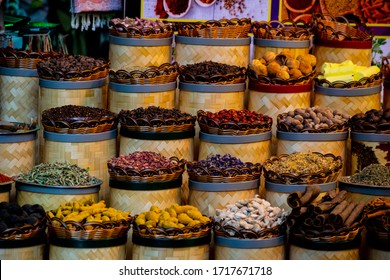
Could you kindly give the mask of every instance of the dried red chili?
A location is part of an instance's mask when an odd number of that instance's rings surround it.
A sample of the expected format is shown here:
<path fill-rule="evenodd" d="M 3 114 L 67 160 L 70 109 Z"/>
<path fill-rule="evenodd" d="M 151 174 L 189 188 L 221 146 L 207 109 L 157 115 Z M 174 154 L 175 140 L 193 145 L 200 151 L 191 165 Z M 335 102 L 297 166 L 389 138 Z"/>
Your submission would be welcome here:
<path fill-rule="evenodd" d="M 166 3 L 169 9 L 169 10 L 172 14 L 179 15 L 186 11 L 188 7 L 188 0 L 166 0 Z"/>
<path fill-rule="evenodd" d="M 165 10 L 163 6 L 163 0 L 157 0 L 156 5 L 154 10 L 157 16 L 158 14 L 159 18 L 167 18 L 168 16 L 168 15 Z"/>
<path fill-rule="evenodd" d="M 13 180 L 12 178 L 0 173 L 0 183 L 2 183 L 9 182 Z"/>

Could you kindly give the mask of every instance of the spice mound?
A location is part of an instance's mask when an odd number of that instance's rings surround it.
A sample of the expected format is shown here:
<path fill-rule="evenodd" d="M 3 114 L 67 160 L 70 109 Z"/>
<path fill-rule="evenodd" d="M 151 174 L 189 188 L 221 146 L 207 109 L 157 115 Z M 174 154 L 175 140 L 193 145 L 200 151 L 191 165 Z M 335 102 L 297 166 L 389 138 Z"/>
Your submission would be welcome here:
<path fill-rule="evenodd" d="M 372 109 L 367 111 L 363 113 L 359 113 L 352 116 L 351 121 L 351 132 L 372 133 L 390 133 L 390 107 L 385 109 Z"/>
<path fill-rule="evenodd" d="M 69 202 L 62 204 L 57 208 L 47 212 L 47 216 L 49 221 L 48 225 L 49 233 L 56 237 L 65 238 L 98 239 L 112 238 L 125 235 L 130 227 L 131 219 L 129 211 L 123 211 L 112 207 L 108 207 L 104 200 L 96 202 L 92 199 L 85 199 Z"/>
<path fill-rule="evenodd" d="M 6 238 L 10 239 L 10 235 L 12 235 L 15 233 L 14 229 L 18 228 L 17 233 L 32 231 L 32 227 L 33 228 L 39 225 L 44 223 L 46 217 L 46 213 L 44 209 L 41 205 L 37 204 L 28 204 L 20 205 L 17 203 L 4 201 L 0 203 L 0 238 Z"/>
<path fill-rule="evenodd" d="M 183 205 L 173 204 L 165 208 L 161 208 L 155 205 L 152 205 L 149 210 L 141 213 L 135 216 L 133 224 L 134 235 L 146 238 L 158 238 L 181 239 L 194 238 L 209 235 L 212 227 L 210 218 L 202 214 L 197 207 L 190 205 Z"/>
<path fill-rule="evenodd" d="M 150 151 L 136 151 L 128 154 L 113 158 L 107 161 L 108 171 L 110 173 L 110 177 L 120 180 L 146 180 L 156 178 L 160 180 L 169 180 L 178 178 L 184 171 L 185 160 L 180 160 L 176 157 L 168 158 L 159 153 Z"/>
<path fill-rule="evenodd" d="M 100 180 L 95 177 L 91 176 L 88 170 L 77 165 L 66 161 L 64 162 L 52 162 L 42 163 L 35 166 L 27 173 L 22 173 L 16 176 L 15 180 L 25 183 L 48 186 L 64 186 L 75 187 L 95 185 L 100 184 L 102 180 Z"/>
<path fill-rule="evenodd" d="M 198 161 L 187 162 L 187 169 L 190 179 L 197 181 L 211 181 L 215 180 L 220 181 L 220 180 L 245 181 L 254 180 L 259 178 L 261 173 L 261 164 L 259 163 L 244 162 L 240 159 L 229 154 L 220 155 L 219 153 L 214 155 L 209 155 L 206 159 Z"/>
<path fill-rule="evenodd" d="M 96 59 L 91 57 L 80 55 L 64 55 L 57 57 L 53 57 L 40 61 L 37 65 L 38 76 L 43 79 L 54 80 L 78 81 L 87 80 L 95 80 L 100 79 L 106 77 L 108 73 L 109 63 L 103 59 Z"/>
<path fill-rule="evenodd" d="M 209 84 L 233 84 L 244 83 L 246 80 L 246 68 L 228 64 L 210 61 L 206 61 L 193 64 L 181 65 L 179 69 L 179 78 L 180 82 L 190 83 Z"/>
<path fill-rule="evenodd" d="M 198 122 L 202 131 L 207 133 L 216 134 L 239 134 L 237 131 L 247 132 L 244 134 L 252 134 L 270 131 L 272 127 L 272 118 L 266 115 L 245 109 L 241 110 L 229 109 L 224 109 L 214 113 L 207 111 L 199 110 L 197 113 Z"/>
<path fill-rule="evenodd" d="M 253 198 L 240 200 L 233 204 L 229 204 L 225 208 L 216 210 L 216 215 L 213 217 L 214 229 L 217 235 L 229 237 L 249 238 L 254 239 L 270 238 L 285 234 L 284 227 L 288 214 L 285 210 L 278 207 L 272 207 L 270 203 L 257 195 Z"/>
<path fill-rule="evenodd" d="M 0 174 L 0 184 L 4 183 L 8 183 L 13 181 L 13 178 L 1 173 Z"/>
<path fill-rule="evenodd" d="M 148 126 L 149 127 L 167 127 L 178 126 L 177 129 L 184 130 L 189 129 L 193 129 L 196 121 L 196 117 L 189 114 L 181 111 L 177 109 L 170 109 L 154 106 L 150 106 L 145 108 L 141 107 L 131 110 L 121 110 L 118 115 L 119 123 L 127 128 Z"/>
<path fill-rule="evenodd" d="M 288 50 L 284 50 L 279 53 L 276 53 L 272 51 L 266 51 L 262 57 L 256 58 L 251 61 L 248 67 L 248 75 L 251 82 L 270 84 L 280 84 L 284 85 L 301 84 L 310 82 L 314 77 L 317 60 L 315 56 L 311 54 L 302 54 L 295 56 Z"/>
<path fill-rule="evenodd" d="M 297 108 L 293 110 L 286 113 L 280 114 L 277 117 L 277 128 L 279 131 L 290 132 L 323 133 L 332 132 L 338 132 L 347 131 L 349 128 L 349 115 L 344 114 L 337 109 L 333 110 L 329 108 L 325 107 L 313 106 L 315 107 L 303 108 Z"/>
<path fill-rule="evenodd" d="M 323 183 L 330 182 L 336 179 L 343 165 L 342 157 L 331 154 L 324 154 L 316 152 L 297 152 L 290 154 L 285 154 L 277 156 L 273 156 L 263 163 L 264 177 L 265 175 L 266 180 L 277 183 L 292 184 Z"/>
<path fill-rule="evenodd" d="M 64 105 L 64 106 L 47 109 L 42 112 L 42 124 L 47 131 L 64 132 L 69 132 L 69 129 L 79 129 L 85 132 L 101 132 L 117 128 L 117 115 L 109 110 L 87 106 L 71 105 Z M 87 130 L 87 128 L 96 128 L 94 129 Z"/>
<path fill-rule="evenodd" d="M 362 185 L 377 186 L 383 186 L 390 187 L 390 166 L 379 164 L 371 164 L 365 167 L 360 171 L 348 177 L 342 178 L 343 182 L 358 184 Z"/>
<path fill-rule="evenodd" d="M 293 203 L 288 204 L 293 207 L 290 214 L 287 219 L 287 223 L 290 229 L 291 238 L 295 241 L 300 240 L 306 240 L 314 242 L 326 241 L 327 242 L 336 242 L 351 241 L 358 237 L 363 227 L 364 221 L 364 217 L 363 212 L 365 204 L 361 202 L 349 201 L 347 191 L 341 191 L 333 190 L 329 191 L 319 199 L 319 186 L 311 186 L 311 189 L 307 188 L 304 193 L 294 192 L 289 195 L 288 201 L 293 201 L 292 196 L 296 197 L 302 202 L 297 204 Z"/>
<path fill-rule="evenodd" d="M 172 37 L 174 28 L 174 23 L 166 23 L 158 19 L 154 20 L 139 18 L 138 17 L 132 18 L 126 17 L 124 18 L 114 18 L 109 21 L 110 30 L 109 28 L 110 35 L 115 36 L 125 37 L 132 38 L 146 38 L 144 39 L 153 38 L 163 38 Z"/>

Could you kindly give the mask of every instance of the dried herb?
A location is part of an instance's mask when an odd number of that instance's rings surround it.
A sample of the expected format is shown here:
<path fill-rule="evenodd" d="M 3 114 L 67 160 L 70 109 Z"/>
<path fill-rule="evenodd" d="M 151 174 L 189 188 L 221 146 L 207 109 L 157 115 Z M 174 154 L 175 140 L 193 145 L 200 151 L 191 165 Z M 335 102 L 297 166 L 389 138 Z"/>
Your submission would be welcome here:
<path fill-rule="evenodd" d="M 348 181 L 352 183 L 380 186 L 390 186 L 390 166 L 386 166 L 381 164 L 372 164 L 364 168 L 359 172 L 352 175 L 350 177 Z"/>
<path fill-rule="evenodd" d="M 351 147 L 351 151 L 352 155 L 356 155 L 357 157 L 357 170 L 352 170 L 352 173 L 355 173 L 372 164 L 378 164 L 379 162 L 372 148 L 367 146 L 362 143 L 355 141 L 353 141 Z"/>
<path fill-rule="evenodd" d="M 54 162 L 50 163 L 42 163 L 33 167 L 29 172 L 20 174 L 15 179 L 28 183 L 32 183 L 40 185 L 59 186 L 82 186 L 98 184 L 101 181 L 90 175 L 88 169 L 82 168 L 75 164 L 72 164 L 68 162 Z"/>

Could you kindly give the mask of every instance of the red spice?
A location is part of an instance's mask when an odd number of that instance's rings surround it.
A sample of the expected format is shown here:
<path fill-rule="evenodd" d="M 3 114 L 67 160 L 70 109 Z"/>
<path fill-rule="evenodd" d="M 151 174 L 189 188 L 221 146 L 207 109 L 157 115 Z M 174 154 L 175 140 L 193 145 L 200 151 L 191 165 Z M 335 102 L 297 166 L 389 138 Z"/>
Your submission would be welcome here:
<path fill-rule="evenodd" d="M 177 15 L 179 15 L 186 11 L 188 7 L 188 0 L 166 0 L 167 6 L 168 6 L 171 13 Z"/>
<path fill-rule="evenodd" d="M 163 0 L 157 0 L 157 2 L 154 10 L 157 16 L 158 14 L 159 18 L 167 18 L 168 16 L 168 15 L 164 9 L 163 4 Z"/>
<path fill-rule="evenodd" d="M 9 182 L 13 180 L 12 178 L 0 173 L 0 183 L 2 183 Z"/>

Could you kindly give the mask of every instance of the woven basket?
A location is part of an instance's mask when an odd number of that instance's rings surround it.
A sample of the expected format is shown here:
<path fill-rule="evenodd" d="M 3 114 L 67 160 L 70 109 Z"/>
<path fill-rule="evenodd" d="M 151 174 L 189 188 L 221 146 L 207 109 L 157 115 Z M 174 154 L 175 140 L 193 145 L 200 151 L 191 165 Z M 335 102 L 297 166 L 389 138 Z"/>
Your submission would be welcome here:
<path fill-rule="evenodd" d="M 109 36 L 109 40 L 110 44 L 109 51 L 110 69 L 114 71 L 122 70 L 131 71 L 134 66 L 145 67 L 157 65 L 161 65 L 165 63 L 171 63 L 172 53 L 172 46 L 173 38 L 172 36 L 164 38 L 147 39 L 137 38 L 124 38 L 113 36 Z"/>
<path fill-rule="evenodd" d="M 166 229 L 162 228 L 147 228 L 144 226 L 138 226 L 133 222 L 133 234 L 132 238 L 133 248 L 132 259 L 137 260 L 191 260 L 207 260 L 209 259 L 211 235 L 211 224 L 201 224 L 191 227 L 186 227 L 181 229 L 175 228 Z"/>
<path fill-rule="evenodd" d="M 324 251 L 314 250 L 298 247 L 300 246 L 290 245 L 289 250 L 289 259 L 292 260 L 359 260 L 359 248 L 345 250 L 329 251 Z"/>
<path fill-rule="evenodd" d="M 13 183 L 13 181 L 8 182 L 0 183 L 0 201 L 10 202 L 10 194 Z"/>
<path fill-rule="evenodd" d="M 0 97 L 1 101 L 0 106 L 0 119 L 9 121 L 30 123 L 31 119 L 37 120 L 39 115 L 38 111 L 39 97 L 39 92 L 38 77 L 36 69 L 20 69 L 0 67 Z"/>
<path fill-rule="evenodd" d="M 27 51 L 19 50 L 11 48 L 0 48 L 0 66 L 3 67 L 17 68 L 30 69 L 37 69 L 37 63 L 44 59 L 48 57 L 59 56 L 60 54 L 53 52 L 39 52 Z"/>
<path fill-rule="evenodd" d="M 191 37 L 212 38 L 247 38 L 251 27 L 251 22 L 250 18 L 243 18 L 241 19 L 235 18 L 231 19 L 211 20 L 205 22 L 185 23 L 178 23 L 177 25 L 178 35 L 183 36 Z"/>
<path fill-rule="evenodd" d="M 163 26 L 147 27 L 143 27 L 141 28 L 133 26 L 126 25 L 123 21 L 115 21 L 115 19 L 111 19 L 109 22 L 110 27 L 109 32 L 111 36 L 116 36 L 124 38 L 152 39 L 167 38 L 172 37 L 175 25 L 171 24 L 172 23 L 166 24 L 164 22 Z"/>
<path fill-rule="evenodd" d="M 0 238 L 0 260 L 44 260 L 44 255 L 46 243 L 46 220 L 42 220 L 33 225 L 29 225 L 17 228 L 11 228 L 7 229 L 1 233 Z"/>

